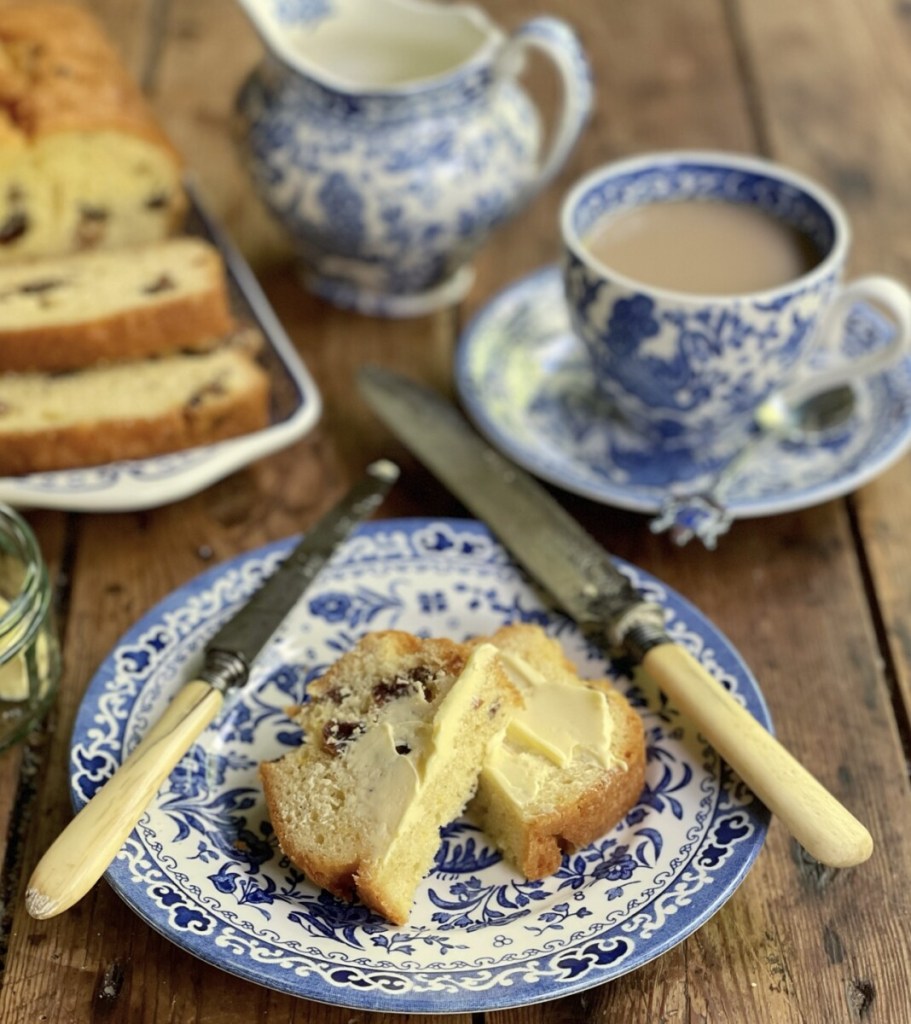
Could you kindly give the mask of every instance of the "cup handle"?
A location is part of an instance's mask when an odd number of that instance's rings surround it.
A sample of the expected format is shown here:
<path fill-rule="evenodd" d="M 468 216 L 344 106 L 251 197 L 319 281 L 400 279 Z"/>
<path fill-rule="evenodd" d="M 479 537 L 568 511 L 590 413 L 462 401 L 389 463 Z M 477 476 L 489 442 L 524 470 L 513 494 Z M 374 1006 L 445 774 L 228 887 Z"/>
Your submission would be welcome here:
<path fill-rule="evenodd" d="M 824 317 L 819 336 L 823 345 L 828 338 L 841 336 L 852 308 L 860 301 L 867 301 L 882 310 L 895 323 L 895 332 L 888 345 L 871 352 L 849 358 L 838 365 L 810 374 L 805 378 L 783 389 L 781 397 L 792 403 L 812 394 L 840 386 L 884 370 L 911 351 L 911 292 L 902 284 L 891 278 L 883 276 L 869 276 L 855 280 L 842 288 Z"/>
<path fill-rule="evenodd" d="M 501 55 L 501 68 L 514 73 L 521 65 L 521 59 L 526 50 L 537 50 L 546 56 L 555 64 L 563 83 L 563 101 L 549 151 L 541 162 L 536 174 L 529 186 L 526 197 L 539 191 L 553 179 L 564 163 L 578 138 L 591 112 L 594 93 L 590 66 L 576 35 L 569 25 L 560 19 L 548 16 L 540 16 L 528 20 L 512 33 Z"/>

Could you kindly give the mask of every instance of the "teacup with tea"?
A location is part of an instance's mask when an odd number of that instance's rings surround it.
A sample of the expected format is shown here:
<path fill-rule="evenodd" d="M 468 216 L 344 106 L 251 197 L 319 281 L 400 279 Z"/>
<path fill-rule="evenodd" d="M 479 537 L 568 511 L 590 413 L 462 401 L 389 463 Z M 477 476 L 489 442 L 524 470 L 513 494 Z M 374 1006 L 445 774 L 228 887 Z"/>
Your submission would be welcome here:
<path fill-rule="evenodd" d="M 824 188 L 779 165 L 756 158 L 713 152 L 668 152 L 620 161 L 590 173 L 573 188 L 563 203 L 564 285 L 573 329 L 589 350 L 595 381 L 615 414 L 658 451 L 673 452 L 675 464 L 707 465 L 738 447 L 757 408 L 773 394 L 806 392 L 832 387 L 882 370 L 911 350 L 911 295 L 901 283 L 879 275 L 841 283 L 851 240 L 847 216 L 839 203 Z M 896 324 L 890 343 L 810 373 L 812 353 L 842 336 L 845 319 L 860 300 L 876 305 Z"/>

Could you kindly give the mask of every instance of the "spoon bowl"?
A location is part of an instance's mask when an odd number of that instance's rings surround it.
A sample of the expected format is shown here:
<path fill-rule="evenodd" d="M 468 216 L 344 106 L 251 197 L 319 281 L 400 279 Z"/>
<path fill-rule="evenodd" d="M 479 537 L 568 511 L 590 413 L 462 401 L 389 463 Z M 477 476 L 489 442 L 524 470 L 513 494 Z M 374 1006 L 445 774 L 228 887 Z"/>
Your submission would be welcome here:
<path fill-rule="evenodd" d="M 757 429 L 766 434 L 805 437 L 826 432 L 844 423 L 853 413 L 856 403 L 855 391 L 850 384 L 842 384 L 825 390 L 811 393 L 798 400 L 789 400 L 786 391 L 773 396 L 756 411 L 754 421 Z"/>

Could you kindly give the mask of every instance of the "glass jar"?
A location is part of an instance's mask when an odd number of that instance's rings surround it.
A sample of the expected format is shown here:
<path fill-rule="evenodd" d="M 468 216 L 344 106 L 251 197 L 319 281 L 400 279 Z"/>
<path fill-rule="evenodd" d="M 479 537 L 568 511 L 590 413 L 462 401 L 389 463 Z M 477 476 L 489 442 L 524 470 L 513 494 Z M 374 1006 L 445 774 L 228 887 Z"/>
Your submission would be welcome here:
<path fill-rule="evenodd" d="M 55 696 L 60 676 L 60 657 L 58 641 L 54 626 L 49 578 L 39 545 L 29 526 L 14 510 L 0 504 L 0 752 L 20 740 L 45 713 Z"/>

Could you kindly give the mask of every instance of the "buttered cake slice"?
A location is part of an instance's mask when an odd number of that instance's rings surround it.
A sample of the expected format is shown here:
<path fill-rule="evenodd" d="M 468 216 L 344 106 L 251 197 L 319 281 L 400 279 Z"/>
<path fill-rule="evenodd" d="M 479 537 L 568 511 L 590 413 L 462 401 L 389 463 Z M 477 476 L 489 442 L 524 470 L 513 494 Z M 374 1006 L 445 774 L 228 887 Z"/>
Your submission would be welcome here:
<path fill-rule="evenodd" d="M 491 644 L 472 649 L 445 639 L 421 639 L 401 631 L 368 634 L 311 686 L 310 699 L 296 716 L 307 737 L 300 748 L 260 768 L 270 817 L 283 852 L 315 883 L 344 899 L 357 898 L 395 924 L 406 923 L 418 885 L 432 867 L 440 845 L 440 829 L 459 816 L 476 789 L 479 772 L 488 747 L 520 704 L 518 693 L 503 671 L 501 659 Z"/>
<path fill-rule="evenodd" d="M 518 624 L 504 627 L 488 639 L 501 654 L 505 670 L 522 695 L 525 707 L 513 716 L 503 736 L 490 746 L 480 777 L 478 790 L 469 811 L 501 851 L 529 880 L 543 877 L 559 869 L 563 854 L 588 845 L 618 823 L 637 801 L 644 785 L 645 757 L 644 732 L 641 720 L 622 695 L 607 681 L 582 681 L 558 643 L 537 626 Z"/>

